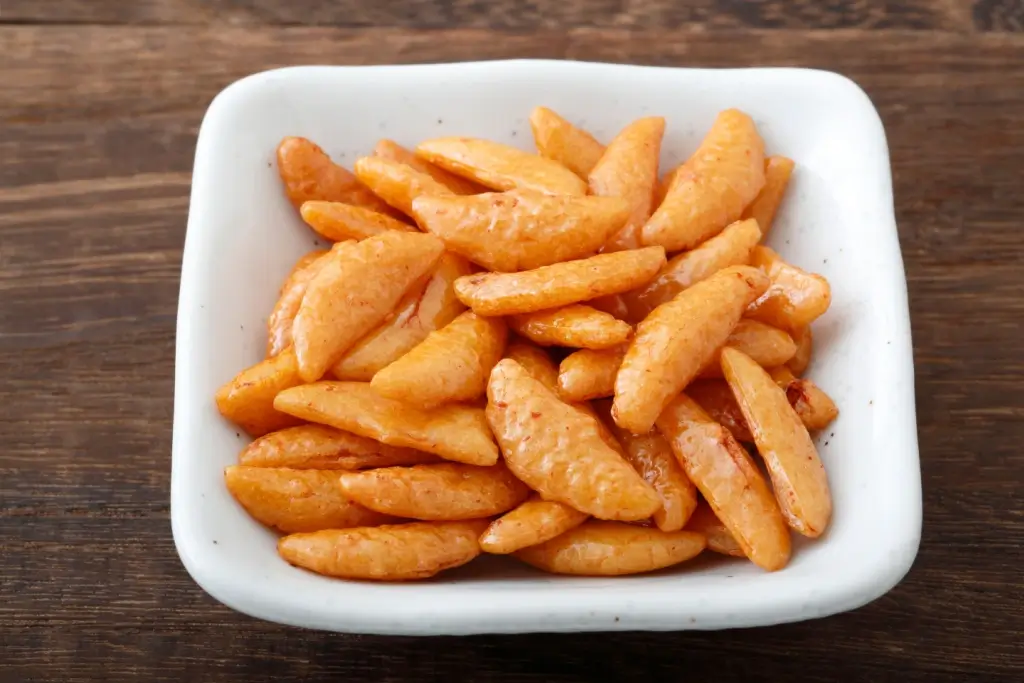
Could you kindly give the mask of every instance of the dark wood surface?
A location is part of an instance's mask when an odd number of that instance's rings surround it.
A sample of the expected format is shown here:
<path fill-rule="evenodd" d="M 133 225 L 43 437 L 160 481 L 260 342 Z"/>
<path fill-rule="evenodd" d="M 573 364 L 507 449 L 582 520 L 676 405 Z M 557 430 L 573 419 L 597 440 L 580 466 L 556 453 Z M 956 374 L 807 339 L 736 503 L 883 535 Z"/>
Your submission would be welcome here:
<path fill-rule="evenodd" d="M 316 1 L 312 0 L 0 0 L 0 500 L 0 681 L 109 681 L 432 680 L 588 681 L 604 676 L 617 680 L 782 680 L 1019 681 L 1024 679 L 1024 350 L 1024 3 L 1019 0 L 693 0 L 495 0 Z M 241 616 L 207 598 L 182 569 L 171 540 L 168 503 L 176 299 L 195 135 L 204 109 L 221 87 L 253 71 L 290 64 L 448 61 L 515 56 L 601 60 L 668 65 L 800 65 L 836 70 L 856 79 L 875 100 L 887 128 L 894 171 L 897 213 L 911 296 L 925 509 L 923 547 L 908 578 L 888 595 L 860 611 L 810 623 L 723 633 L 583 635 L 419 639 L 342 636 L 281 627 Z"/>

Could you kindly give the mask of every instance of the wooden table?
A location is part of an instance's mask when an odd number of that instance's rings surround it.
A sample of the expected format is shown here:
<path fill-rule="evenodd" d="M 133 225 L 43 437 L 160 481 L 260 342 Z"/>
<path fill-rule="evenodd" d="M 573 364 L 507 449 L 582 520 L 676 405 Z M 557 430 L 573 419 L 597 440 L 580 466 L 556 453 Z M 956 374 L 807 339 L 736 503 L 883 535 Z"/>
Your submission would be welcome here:
<path fill-rule="evenodd" d="M 0 5 L 0 582 L 0 681 L 258 681 L 306 679 L 585 681 L 603 676 L 625 680 L 803 680 L 1020 681 L 1024 675 L 1024 488 L 1024 343 L 1024 34 L 1024 5 L 1018 0 L 801 0 L 797 2 L 720 0 L 404 1 L 224 0 L 1 0 Z M 342 636 L 281 627 L 242 616 L 208 598 L 184 572 L 171 541 L 168 500 L 176 300 L 195 136 L 204 109 L 221 87 L 251 72 L 284 65 L 445 61 L 510 57 L 545 57 L 688 66 L 800 65 L 841 71 L 863 85 L 882 113 L 892 154 L 900 233 L 910 287 L 925 505 L 921 554 L 907 579 L 887 596 L 856 612 L 811 623 L 735 632 L 416 639 Z"/>

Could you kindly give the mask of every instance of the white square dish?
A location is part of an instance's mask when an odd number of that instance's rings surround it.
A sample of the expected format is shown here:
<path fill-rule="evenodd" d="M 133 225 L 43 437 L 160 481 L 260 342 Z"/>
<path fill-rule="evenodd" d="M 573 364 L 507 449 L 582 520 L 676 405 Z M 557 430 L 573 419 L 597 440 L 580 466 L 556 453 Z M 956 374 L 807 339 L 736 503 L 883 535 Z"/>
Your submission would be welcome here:
<path fill-rule="evenodd" d="M 884 594 L 908 572 L 918 549 L 922 516 L 909 317 L 903 268 L 895 223 L 887 144 L 880 119 L 866 95 L 848 79 L 828 72 L 793 69 L 700 70 L 546 61 L 512 61 L 421 66 L 303 67 L 265 72 L 234 83 L 216 97 L 202 122 L 196 155 L 178 312 L 171 501 L 173 536 L 184 565 L 200 586 L 225 605 L 256 617 L 293 625 L 346 632 L 417 635 L 536 632 L 708 629 L 757 626 L 819 617 L 859 607 Z M 328 579 L 287 565 L 276 553 L 276 536 L 249 517 L 227 492 L 222 473 L 249 439 L 219 416 L 212 399 L 217 388 L 265 354 L 265 321 L 281 282 L 297 258 L 315 246 L 316 237 L 285 198 L 274 160 L 276 146 L 285 135 L 310 137 L 346 167 L 385 136 L 407 145 L 438 135 L 478 136 L 533 149 L 527 118 L 532 107 L 542 103 L 607 141 L 629 120 L 658 113 L 668 119 L 661 168 L 668 168 L 692 153 L 720 109 L 739 107 L 756 119 L 769 151 L 794 158 L 798 167 L 769 241 L 788 261 L 826 276 L 832 284 L 833 306 L 815 325 L 815 359 L 809 375 L 833 396 L 842 414 L 816 441 L 833 489 L 834 521 L 825 536 L 814 543 L 797 543 L 790 566 L 769 574 L 748 563 L 699 559 L 670 571 L 613 579 L 550 576 L 503 558 L 485 558 L 423 583 L 379 584 Z"/>

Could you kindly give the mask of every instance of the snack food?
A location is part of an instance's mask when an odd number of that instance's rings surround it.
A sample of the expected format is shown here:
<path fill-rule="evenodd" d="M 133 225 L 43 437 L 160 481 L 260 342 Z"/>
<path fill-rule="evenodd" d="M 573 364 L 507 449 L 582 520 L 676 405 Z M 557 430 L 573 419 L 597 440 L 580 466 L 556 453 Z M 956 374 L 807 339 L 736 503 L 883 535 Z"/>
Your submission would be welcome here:
<path fill-rule="evenodd" d="M 653 198 L 653 205 L 656 209 L 663 203 L 669 189 L 677 176 L 683 168 L 685 162 L 678 164 L 671 169 L 665 172 L 661 177 L 655 187 Z"/>
<path fill-rule="evenodd" d="M 755 199 L 744 212 L 744 217 L 756 220 L 761 231 L 765 236 L 770 230 L 776 213 L 781 203 L 795 165 L 792 160 L 781 156 L 773 156 L 765 159 L 765 185 Z"/>
<path fill-rule="evenodd" d="M 558 368 L 547 352 L 533 344 L 520 339 L 513 339 L 507 346 L 505 357 L 515 361 L 533 377 L 539 381 L 550 390 L 557 392 Z"/>
<path fill-rule="evenodd" d="M 547 388 L 514 361 L 505 358 L 492 371 L 488 387 L 487 419 L 500 446 L 505 460 L 512 472 L 546 499 L 559 501 L 599 518 L 632 521 L 644 519 L 655 513 L 662 504 L 656 493 L 600 435 L 596 420 L 560 400 Z"/>
<path fill-rule="evenodd" d="M 742 351 L 763 367 L 770 368 L 781 366 L 790 361 L 798 349 L 791 336 L 782 330 L 754 320 L 742 319 L 728 336 L 724 345 Z M 721 377 L 720 357 L 721 349 L 718 349 L 707 363 L 702 367 L 700 375 L 704 377 Z"/>
<path fill-rule="evenodd" d="M 531 113 L 529 120 L 538 152 L 542 156 L 560 163 L 574 172 L 582 178 L 586 178 L 603 154 L 605 147 L 587 132 L 575 126 L 550 109 L 543 107 L 536 107 Z"/>
<path fill-rule="evenodd" d="M 454 295 L 453 284 L 456 279 L 471 272 L 469 264 L 460 256 L 447 252 L 440 259 L 433 272 L 422 283 L 414 284 L 396 306 L 391 319 L 355 343 L 330 370 L 338 380 L 370 381 L 377 372 L 404 355 L 422 341 L 432 332 L 445 326 L 464 310 L 465 306 Z"/>
<path fill-rule="evenodd" d="M 604 251 L 617 251 L 640 247 L 640 230 L 651 214 L 654 189 L 657 179 L 658 163 L 666 121 L 661 117 L 645 117 L 630 123 L 609 143 L 604 153 L 588 175 L 588 183 L 591 194 L 599 196 L 621 197 L 627 201 L 630 215 L 625 224 L 605 245 Z"/>
<path fill-rule="evenodd" d="M 625 345 L 606 349 L 582 349 L 567 356 L 560 365 L 558 379 L 560 397 L 570 401 L 581 401 L 613 395 L 616 377 L 622 363 L 627 348 Z M 794 355 L 794 342 L 785 332 L 764 324 L 749 320 L 740 320 L 727 339 L 724 345 L 740 349 L 755 359 L 764 367 L 770 368 L 786 362 Z M 704 378 L 721 377 L 719 359 L 720 347 L 702 367 L 698 376 Z"/>
<path fill-rule="evenodd" d="M 761 245 L 783 200 L 795 164 L 783 156 L 768 156 L 752 118 L 736 110 L 722 111 L 695 154 L 657 179 L 666 120 L 655 115 L 634 119 L 606 147 L 578 125 L 541 106 L 529 116 L 538 154 L 479 138 L 445 137 L 422 142 L 412 151 L 386 138 L 346 171 L 309 139 L 285 137 L 276 151 L 284 192 L 306 225 L 335 244 L 296 258 L 267 317 L 266 358 L 241 372 L 216 392 L 216 409 L 255 438 L 224 473 L 227 490 L 253 519 L 286 534 L 277 546 L 284 561 L 329 577 L 392 581 L 423 579 L 487 553 L 510 556 L 551 573 L 603 576 L 642 573 L 681 563 L 707 548 L 774 571 L 788 564 L 792 529 L 811 538 L 822 534 L 832 516 L 828 483 L 807 430 L 824 428 L 838 416 L 838 406 L 804 373 L 814 352 L 810 325 L 830 307 L 829 283 Z M 763 458 L 773 485 L 754 463 Z"/>
<path fill-rule="evenodd" d="M 558 369 L 548 355 L 540 349 L 524 342 L 516 342 L 507 352 L 506 357 L 519 363 L 526 372 L 553 393 L 559 396 L 558 383 Z M 592 405 L 586 401 L 578 402 L 566 400 L 570 405 L 588 417 L 595 418 L 595 423 L 598 430 L 598 434 L 608 447 L 625 456 L 622 444 L 618 441 L 604 420 L 598 419 L 597 413 Z"/>
<path fill-rule="evenodd" d="M 810 363 L 813 351 L 813 334 L 810 326 L 806 326 L 791 331 L 790 334 L 797 347 L 793 357 L 786 364 L 789 369 L 797 376 L 803 375 Z"/>
<path fill-rule="evenodd" d="M 677 531 L 683 528 L 696 507 L 698 500 L 695 486 L 678 464 L 670 445 L 657 429 L 643 435 L 635 435 L 617 426 L 610 418 L 610 401 L 604 400 L 596 404 L 601 415 L 606 421 L 622 448 L 623 455 L 638 473 L 655 489 L 662 501 L 662 507 L 653 514 L 651 519 L 657 528 L 663 531 Z"/>
<path fill-rule="evenodd" d="M 355 205 L 337 202 L 310 200 L 303 203 L 300 209 L 301 218 L 319 234 L 328 239 L 337 242 L 351 239 L 359 240 L 391 230 L 410 232 L 416 231 L 414 227 L 381 212 Z"/>
<path fill-rule="evenodd" d="M 782 329 L 799 329 L 807 327 L 827 310 L 831 302 L 831 289 L 826 279 L 819 275 L 809 273 L 784 261 L 777 253 L 765 246 L 757 246 L 751 253 L 751 265 L 764 271 L 770 279 L 770 286 L 759 298 L 750 305 L 747 316 Z"/>
<path fill-rule="evenodd" d="M 515 556 L 530 565 L 553 573 L 594 576 L 615 576 L 642 573 L 657 570 L 683 562 L 699 554 L 705 547 L 704 535 L 690 531 L 665 532 L 655 528 L 590 519 L 579 526 L 544 543 L 519 550 Z"/>
<path fill-rule="evenodd" d="M 368 383 L 341 382 L 320 382 L 300 386 L 278 393 L 273 405 L 277 410 L 313 422 L 324 424 L 396 446 L 412 448 L 432 453 L 449 460 L 483 466 L 496 464 L 498 452 L 481 409 L 462 404 L 449 404 L 427 411 L 378 395 Z"/>
<path fill-rule="evenodd" d="M 662 270 L 645 286 L 621 296 L 631 321 L 640 321 L 658 306 L 669 301 L 685 289 L 713 275 L 724 268 L 735 265 L 745 265 L 749 263 L 752 251 L 760 239 L 762 234 L 755 221 L 746 220 L 733 223 L 725 228 L 721 233 L 709 239 L 690 251 L 684 251 L 670 259 Z"/>
<path fill-rule="evenodd" d="M 299 424 L 301 420 L 276 410 L 273 405 L 276 396 L 282 391 L 302 384 L 293 347 L 289 347 L 281 353 L 242 371 L 226 384 L 219 388 L 215 396 L 216 407 L 223 416 L 243 429 L 254 438 L 270 432 Z"/>
<path fill-rule="evenodd" d="M 456 522 L 424 522 L 301 533 L 283 537 L 278 544 L 279 553 L 289 563 L 321 574 L 343 578 L 394 581 L 429 578 L 441 571 L 466 564 L 480 554 L 479 536 L 489 523 L 486 519 Z"/>
<path fill-rule="evenodd" d="M 509 323 L 513 330 L 534 342 L 543 346 L 555 345 L 578 348 L 601 349 L 616 346 L 626 341 L 632 332 L 631 325 L 616 319 L 609 314 L 582 304 L 573 304 L 560 308 L 510 316 Z"/>
<path fill-rule="evenodd" d="M 285 137 L 278 146 L 277 157 L 278 169 L 283 182 L 285 193 L 295 207 L 299 208 L 307 201 L 315 200 L 345 203 L 363 207 L 397 217 L 401 216 L 360 182 L 353 173 L 334 163 L 320 147 L 308 139 L 297 137 Z"/>
<path fill-rule="evenodd" d="M 480 543 L 484 552 L 495 554 L 506 554 L 547 541 L 583 523 L 589 516 L 585 513 L 579 512 L 570 506 L 559 502 L 545 500 L 535 495 L 517 507 L 491 523 L 480 538 Z"/>
<path fill-rule="evenodd" d="M 617 424 L 637 434 L 648 432 L 667 403 L 686 386 L 710 360 L 729 337 L 747 306 L 768 287 L 767 278 L 761 271 L 745 266 L 735 266 L 726 269 L 684 291 L 671 301 L 655 309 L 638 327 L 635 337 L 628 347 L 615 379 L 615 394 L 612 413 Z"/>
<path fill-rule="evenodd" d="M 570 170 L 556 162 L 509 146 L 486 140 L 462 137 L 450 137 L 424 141 L 417 146 L 416 155 L 455 174 L 496 190 L 531 189 L 553 194 L 586 195 L 586 183 Z"/>
<path fill-rule="evenodd" d="M 791 550 L 790 536 L 771 489 L 747 453 L 726 429 L 716 423 L 691 399 L 684 393 L 676 397 L 659 417 L 657 426 L 669 442 L 680 464 L 708 502 L 715 514 L 725 525 L 748 557 L 756 564 L 769 571 L 778 570 L 788 562 Z"/>
<path fill-rule="evenodd" d="M 265 524 L 287 533 L 304 532 L 355 527 L 368 527 L 397 521 L 394 517 L 367 509 L 344 496 L 338 485 L 338 473 L 329 471 L 239 466 L 225 467 L 224 476 L 227 489 L 252 517 Z"/>
<path fill-rule="evenodd" d="M 769 374 L 749 357 L 734 349 L 726 348 L 722 353 L 722 369 L 745 418 L 758 449 L 767 466 L 784 517 L 792 529 L 813 539 L 823 533 L 831 518 L 832 504 L 826 473 L 806 428 L 790 404 L 784 391 L 774 382 Z"/>
<path fill-rule="evenodd" d="M 436 180 L 430 175 L 405 164 L 383 157 L 371 156 L 358 159 L 353 167 L 357 177 L 376 194 L 394 208 L 408 215 L 412 214 L 412 203 L 418 196 L 443 195 L 452 194 L 451 190 L 444 184 Z"/>
<path fill-rule="evenodd" d="M 258 438 L 245 447 L 239 455 L 239 464 L 254 467 L 275 467 L 297 469 L 336 470 L 358 470 L 370 468 L 423 464 L 441 461 L 438 457 L 415 449 L 390 446 L 377 441 L 348 432 L 317 424 L 304 424 L 272 432 Z"/>
<path fill-rule="evenodd" d="M 411 167 L 417 171 L 429 175 L 436 181 L 444 185 L 454 194 L 467 195 L 485 192 L 486 188 L 471 181 L 448 172 L 438 166 L 418 157 L 412 152 L 390 139 L 381 139 L 374 148 L 373 155 L 394 161 Z"/>
<path fill-rule="evenodd" d="M 483 396 L 490 371 L 503 355 L 508 329 L 501 318 L 483 318 L 468 310 L 439 330 L 430 333 L 421 343 L 374 375 L 370 385 L 380 395 L 429 409 L 444 403 L 466 401 Z"/>
<path fill-rule="evenodd" d="M 527 270 L 586 256 L 596 251 L 614 233 L 622 228 L 628 216 L 628 205 L 621 198 L 562 195 L 551 195 L 534 190 L 514 190 L 502 193 L 487 193 L 466 197 L 436 195 L 418 197 L 412 204 L 413 216 L 424 229 L 444 241 L 447 248 L 490 270 L 504 272 Z"/>
<path fill-rule="evenodd" d="M 660 245 L 671 251 L 693 248 L 718 233 L 728 225 L 740 218 L 745 208 L 753 201 L 764 186 L 764 144 L 752 119 L 741 111 L 730 109 L 719 114 L 700 147 L 673 175 L 663 201 L 642 229 L 642 243 L 648 245 Z"/>
<path fill-rule="evenodd" d="M 785 391 L 788 401 L 807 429 L 813 431 L 823 429 L 838 417 L 838 408 L 832 399 L 812 381 L 808 379 L 797 378 L 788 367 L 783 366 L 770 369 L 770 374 L 773 380 Z"/>
<path fill-rule="evenodd" d="M 746 420 L 727 383 L 720 379 L 699 379 L 688 385 L 685 391 L 686 395 L 693 399 L 713 420 L 727 429 L 739 441 L 745 443 L 753 443 L 753 438 L 747 425 Z"/>
<path fill-rule="evenodd" d="M 506 512 L 524 501 L 530 493 L 529 488 L 511 474 L 503 464 L 483 467 L 453 463 L 440 463 L 403 467 L 393 467 L 341 474 L 337 481 L 343 496 L 379 513 L 421 520 L 452 521 L 489 517 Z"/>
<path fill-rule="evenodd" d="M 707 549 L 717 553 L 737 557 L 746 557 L 742 548 L 726 527 L 717 517 L 706 501 L 701 501 L 687 523 L 686 530 L 699 533 L 705 536 L 707 543 Z"/>
<path fill-rule="evenodd" d="M 295 318 L 310 282 L 320 270 L 325 261 L 323 257 L 329 253 L 327 250 L 316 250 L 305 255 L 297 262 L 281 287 L 278 299 L 267 320 L 268 335 L 267 350 L 267 358 L 276 355 L 292 344 L 292 329 Z"/>
<path fill-rule="evenodd" d="M 583 259 L 568 261 L 517 273 L 479 273 L 463 277 L 455 282 L 455 291 L 460 300 L 479 314 L 490 316 L 521 314 L 565 306 L 607 295 L 627 291 L 647 282 L 665 264 L 665 252 L 660 246 L 599 255 Z"/>
<path fill-rule="evenodd" d="M 811 381 L 795 377 L 786 366 L 770 368 L 769 373 L 774 381 L 784 390 L 788 401 L 809 431 L 825 429 L 838 415 L 838 408 L 827 394 Z M 687 386 L 686 393 L 698 403 L 715 421 L 723 425 L 741 442 L 753 444 L 754 440 L 741 409 L 727 383 L 719 379 L 700 379 Z"/>
<path fill-rule="evenodd" d="M 566 357 L 559 366 L 558 383 L 558 393 L 564 399 L 570 401 L 581 401 L 610 396 L 614 393 L 615 379 L 626 352 L 626 345 L 609 349 L 599 350 L 583 349 L 575 352 Z"/>
<path fill-rule="evenodd" d="M 319 271 L 309 284 L 294 321 L 292 336 L 301 379 L 306 382 L 317 381 L 360 338 L 383 321 L 409 288 L 434 266 L 443 253 L 443 245 L 433 237 L 421 234 L 390 231 L 366 239 L 357 243 L 342 243 L 334 247 Z"/>

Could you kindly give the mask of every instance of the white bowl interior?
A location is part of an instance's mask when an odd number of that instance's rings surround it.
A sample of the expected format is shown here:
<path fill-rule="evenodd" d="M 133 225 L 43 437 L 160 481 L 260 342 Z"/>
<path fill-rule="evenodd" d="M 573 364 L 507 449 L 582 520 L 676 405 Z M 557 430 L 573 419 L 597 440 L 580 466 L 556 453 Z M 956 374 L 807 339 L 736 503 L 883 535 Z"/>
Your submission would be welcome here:
<path fill-rule="evenodd" d="M 695 628 L 755 625 L 812 617 L 855 607 L 881 594 L 902 577 L 916 554 L 920 528 L 920 490 L 906 293 L 893 216 L 887 149 L 879 118 L 865 95 L 847 79 L 821 72 L 781 69 L 726 71 L 664 69 L 550 62 L 504 62 L 442 66 L 347 68 L 311 67 L 264 73 L 231 86 L 210 106 L 198 144 L 179 312 L 172 499 L 175 538 L 186 566 L 201 585 L 226 604 L 260 617 L 314 627 L 367 632 L 430 633 Z M 346 167 L 385 136 L 409 146 L 429 137 L 453 134 L 479 136 L 532 150 L 527 115 L 538 104 L 549 106 L 607 141 L 632 118 L 657 114 L 668 118 L 661 169 L 668 169 L 694 150 L 719 110 L 736 106 L 755 117 L 769 151 L 794 158 L 797 170 L 768 242 L 792 263 L 827 276 L 833 288 L 833 307 L 814 327 L 816 347 L 810 374 L 839 404 L 841 417 L 816 439 L 834 496 L 835 520 L 824 539 L 800 544 L 786 570 L 769 575 L 744 562 L 708 559 L 652 575 L 614 579 L 545 576 L 507 559 L 488 558 L 429 582 L 404 585 L 357 583 L 326 579 L 288 566 L 275 552 L 276 536 L 249 518 L 224 489 L 222 474 L 248 439 L 218 415 L 211 397 L 220 385 L 264 355 L 266 318 L 283 279 L 299 255 L 325 243 L 303 224 L 282 192 L 273 153 L 281 137 L 308 136 Z"/>

